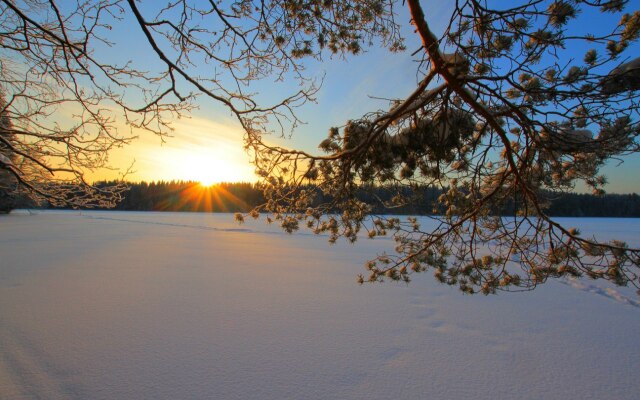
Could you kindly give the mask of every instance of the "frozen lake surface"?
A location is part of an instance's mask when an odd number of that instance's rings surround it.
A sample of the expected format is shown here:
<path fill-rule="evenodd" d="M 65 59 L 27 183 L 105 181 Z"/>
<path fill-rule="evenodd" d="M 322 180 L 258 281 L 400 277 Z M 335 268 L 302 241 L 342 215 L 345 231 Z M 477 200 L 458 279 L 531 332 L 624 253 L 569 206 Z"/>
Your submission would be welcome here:
<path fill-rule="evenodd" d="M 464 296 L 456 289 L 436 284 L 430 273 L 415 277 L 409 286 L 391 283 L 357 286 L 355 278 L 369 257 L 394 245 L 390 239 L 363 240 L 352 246 L 341 242 L 331 247 L 324 238 L 302 233 L 288 235 L 259 221 L 237 226 L 229 214 L 81 212 L 18 213 L 0 217 L 0 399 L 284 399 L 637 399 L 640 392 L 640 308 L 634 293 L 593 286 L 590 282 L 566 283 L 551 282 L 530 293 Z M 579 219 L 566 221 L 588 235 L 627 240 L 630 245 L 640 246 L 640 220 Z"/>

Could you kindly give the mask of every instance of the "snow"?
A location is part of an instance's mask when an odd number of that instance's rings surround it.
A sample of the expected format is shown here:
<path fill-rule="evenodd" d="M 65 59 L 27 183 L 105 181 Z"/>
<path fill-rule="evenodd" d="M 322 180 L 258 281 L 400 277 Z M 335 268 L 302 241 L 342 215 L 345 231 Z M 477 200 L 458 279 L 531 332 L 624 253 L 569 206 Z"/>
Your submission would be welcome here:
<path fill-rule="evenodd" d="M 465 297 L 455 289 L 437 284 L 430 275 L 417 276 L 409 286 L 391 283 L 357 286 L 355 278 L 369 256 L 392 248 L 393 242 L 384 238 L 330 246 L 324 238 L 302 233 L 288 235 L 259 221 L 236 225 L 231 214 L 89 212 L 18 213 L 0 217 L 0 398 L 5 399 L 442 399 L 541 399 L 635 399 L 640 389 L 638 333 L 640 329 L 638 300 L 616 289 L 596 287 L 590 282 L 550 283 L 528 293 Z M 564 221 L 587 234 L 601 233 L 640 245 L 640 220 L 577 219 Z"/>

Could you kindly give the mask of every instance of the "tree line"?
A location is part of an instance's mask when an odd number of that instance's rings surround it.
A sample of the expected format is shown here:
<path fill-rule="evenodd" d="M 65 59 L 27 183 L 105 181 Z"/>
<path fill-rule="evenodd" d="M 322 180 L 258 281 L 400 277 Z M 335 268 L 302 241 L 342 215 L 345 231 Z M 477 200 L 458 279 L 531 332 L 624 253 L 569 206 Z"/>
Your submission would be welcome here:
<path fill-rule="evenodd" d="M 165 181 L 143 182 L 128 182 L 122 198 L 112 209 L 122 211 L 219 212 L 246 212 L 267 202 L 260 184 L 244 182 L 222 183 L 207 188 L 196 181 Z M 612 194 L 598 195 L 582 193 L 567 193 L 544 191 L 539 195 L 547 200 L 547 215 L 559 217 L 621 217 L 640 218 L 640 197 L 637 193 L 627 194 Z M 362 187 L 356 194 L 357 199 L 369 205 L 373 214 L 422 215 L 443 214 L 444 210 L 438 207 L 438 198 L 447 190 L 430 186 L 417 186 L 413 188 L 384 186 L 378 187 Z M 492 212 L 496 215 L 515 215 L 522 212 L 518 200 L 514 199 Z M 310 185 L 303 190 L 315 192 L 315 203 L 321 204 L 331 199 L 325 198 L 321 190 Z M 17 207 L 37 207 L 25 198 L 18 201 Z M 398 196 L 414 200 L 398 205 L 393 202 Z M 98 182 L 97 187 L 113 185 L 113 182 Z M 55 208 L 50 204 L 44 203 L 43 208 Z"/>

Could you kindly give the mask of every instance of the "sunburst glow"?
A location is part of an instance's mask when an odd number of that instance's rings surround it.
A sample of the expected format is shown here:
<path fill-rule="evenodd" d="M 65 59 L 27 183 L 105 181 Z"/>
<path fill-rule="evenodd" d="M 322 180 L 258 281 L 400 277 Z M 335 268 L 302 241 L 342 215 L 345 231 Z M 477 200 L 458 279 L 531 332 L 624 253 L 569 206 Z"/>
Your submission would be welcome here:
<path fill-rule="evenodd" d="M 217 155 L 197 154 L 187 158 L 184 162 L 180 169 L 183 176 L 187 177 L 187 179 L 199 182 L 202 186 L 210 186 L 216 183 L 236 181 L 240 177 L 235 177 L 233 169 L 237 166 L 225 163 L 225 160 L 218 159 Z"/>
<path fill-rule="evenodd" d="M 194 183 L 181 190 L 164 202 L 157 204 L 156 209 L 161 210 L 193 211 L 208 212 L 225 212 L 246 211 L 251 208 L 247 203 L 228 190 L 230 186 L 223 184 L 213 184 L 206 187 L 201 181 L 199 184 Z"/>
<path fill-rule="evenodd" d="M 160 146 L 154 138 L 148 138 L 136 146 L 136 162 L 134 166 L 135 174 L 128 178 L 134 180 L 161 181 L 195 181 L 206 187 L 223 182 L 252 182 L 256 180 L 253 167 L 243 147 L 242 132 L 234 128 L 204 119 L 193 118 L 189 120 L 176 121 L 174 125 L 176 134 Z"/>

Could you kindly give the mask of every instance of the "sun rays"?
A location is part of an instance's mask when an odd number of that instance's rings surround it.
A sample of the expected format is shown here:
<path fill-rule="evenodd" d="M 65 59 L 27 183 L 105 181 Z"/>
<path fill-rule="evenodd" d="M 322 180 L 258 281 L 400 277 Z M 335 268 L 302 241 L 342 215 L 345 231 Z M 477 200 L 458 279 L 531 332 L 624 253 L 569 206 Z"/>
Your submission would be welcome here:
<path fill-rule="evenodd" d="M 251 209 L 250 205 L 229 190 L 231 186 L 224 183 L 214 183 L 207 185 L 203 182 L 189 182 L 181 184 L 176 184 L 176 188 L 173 194 L 166 199 L 156 205 L 155 209 L 159 211 L 187 211 L 210 212 L 228 212 L 247 211 Z"/>

